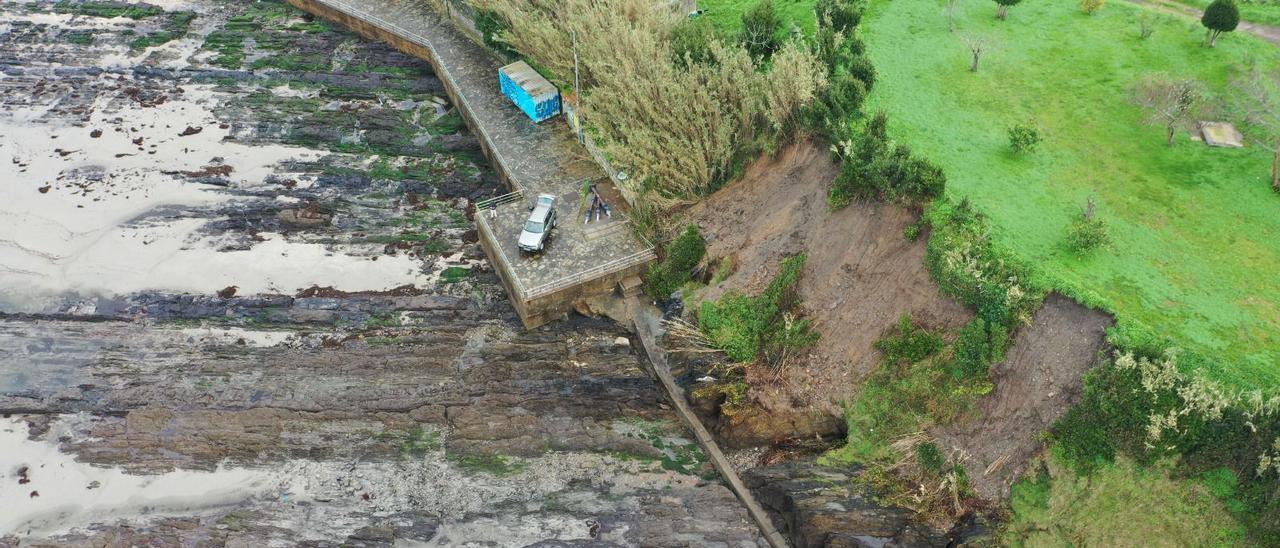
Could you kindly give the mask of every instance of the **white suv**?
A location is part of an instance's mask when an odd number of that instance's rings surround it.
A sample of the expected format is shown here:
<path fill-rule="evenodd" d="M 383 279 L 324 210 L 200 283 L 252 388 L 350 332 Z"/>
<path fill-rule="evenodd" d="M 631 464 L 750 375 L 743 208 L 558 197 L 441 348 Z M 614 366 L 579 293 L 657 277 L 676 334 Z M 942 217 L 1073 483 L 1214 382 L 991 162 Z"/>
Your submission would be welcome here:
<path fill-rule="evenodd" d="M 525 252 L 534 253 L 542 251 L 549 237 L 551 230 L 556 226 L 555 196 L 547 194 L 538 195 L 536 202 L 531 208 L 531 213 L 518 239 L 518 248 Z"/>

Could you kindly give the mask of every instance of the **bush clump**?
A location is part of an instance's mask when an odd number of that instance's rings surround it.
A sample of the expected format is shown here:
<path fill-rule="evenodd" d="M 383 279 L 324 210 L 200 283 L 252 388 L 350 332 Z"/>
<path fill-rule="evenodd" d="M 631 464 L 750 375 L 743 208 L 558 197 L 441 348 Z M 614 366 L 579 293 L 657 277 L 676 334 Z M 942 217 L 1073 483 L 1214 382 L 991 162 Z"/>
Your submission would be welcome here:
<path fill-rule="evenodd" d="M 690 225 L 666 247 L 664 260 L 650 269 L 647 276 L 648 292 L 654 297 L 665 299 L 690 280 L 693 272 L 705 254 L 705 242 L 696 225 Z"/>
<path fill-rule="evenodd" d="M 903 315 L 898 321 L 896 334 L 886 336 L 877 341 L 874 346 L 881 352 L 885 363 L 902 366 L 918 362 L 940 351 L 945 346 L 945 342 L 941 336 L 932 332 L 916 327 L 909 315 Z"/>
<path fill-rule="evenodd" d="M 945 200 L 934 203 L 928 214 L 933 229 L 927 245 L 926 265 L 933 279 L 944 293 L 959 300 L 977 312 L 978 316 L 988 323 L 1004 326 L 1009 331 L 1030 320 L 1031 314 L 1039 305 L 1045 293 L 1032 279 L 1031 269 L 992 241 L 989 224 L 985 217 L 973 208 L 967 199 L 953 205 Z"/>
<path fill-rule="evenodd" d="M 714 61 L 712 50 L 712 43 L 720 39 L 715 28 L 707 18 L 701 17 L 696 17 L 687 20 L 675 26 L 672 30 L 670 37 L 674 65 L 684 68 L 691 64 L 706 64 Z"/>
<path fill-rule="evenodd" d="M 991 323 L 979 317 L 962 328 L 953 345 L 955 360 L 955 368 L 952 374 L 958 379 L 987 377 L 990 366 L 1002 360 L 1009 343 L 1008 328 L 998 323 Z"/>
<path fill-rule="evenodd" d="M 772 0 L 760 0 L 755 6 L 741 16 L 742 26 L 741 42 L 745 48 L 753 57 L 767 59 L 781 47 L 782 41 L 781 33 L 782 21 L 773 5 Z"/>
<path fill-rule="evenodd" d="M 511 52 L 510 46 L 503 41 L 503 35 L 510 27 L 506 20 L 494 10 L 477 10 L 475 22 L 476 29 L 481 36 L 483 43 L 488 47 L 501 52 Z"/>
<path fill-rule="evenodd" d="M 950 423 L 969 410 L 980 397 L 990 391 L 991 384 L 984 367 L 969 375 L 958 375 L 958 350 L 954 344 L 949 352 L 942 335 L 915 324 L 909 316 L 904 316 L 875 346 L 883 355 L 882 363 L 864 385 L 861 393 L 846 409 L 846 421 L 848 425 L 848 442 L 843 455 L 847 459 L 864 462 L 892 462 L 903 456 L 895 454 L 891 444 L 901 437 L 925 430 L 929 425 Z M 983 352 L 981 359 L 1004 353 L 1002 349 Z"/>
<path fill-rule="evenodd" d="M 703 302 L 698 313 L 698 326 L 713 346 L 723 351 L 733 360 L 739 362 L 751 362 L 762 357 L 771 365 L 780 366 L 794 351 L 809 347 L 817 341 L 818 335 L 812 328 L 808 320 L 800 318 L 798 312 L 798 296 L 795 288 L 808 256 L 801 254 L 783 260 L 778 274 L 760 296 L 752 297 L 736 291 L 727 293 L 717 301 Z"/>
<path fill-rule="evenodd" d="M 1033 151 L 1042 140 L 1037 127 L 1028 123 L 1024 123 L 1014 125 L 1008 129 L 1008 137 L 1010 145 L 1015 153 L 1028 153 Z"/>
<path fill-rule="evenodd" d="M 945 464 L 945 458 L 936 444 L 932 442 L 920 443 L 916 448 L 916 459 L 918 464 L 925 470 L 931 473 L 936 474 L 941 473 Z"/>
<path fill-rule="evenodd" d="M 1068 230 L 1067 239 L 1067 244 L 1069 248 L 1078 253 L 1087 253 L 1108 246 L 1111 240 L 1105 222 L 1095 216 L 1082 212 L 1073 221 Z"/>
<path fill-rule="evenodd" d="M 1238 508 L 1236 515 L 1248 528 L 1252 545 L 1277 545 L 1280 541 L 1280 501 L 1274 494 L 1276 482 L 1280 480 L 1280 397 L 1264 395 L 1260 392 L 1233 392 L 1205 379 L 1181 373 L 1204 368 L 1203 357 L 1169 348 L 1166 343 L 1148 335 L 1111 337 L 1116 349 L 1114 358 L 1085 374 L 1082 401 L 1066 413 L 1050 430 L 1055 452 L 1075 469 L 1087 474 L 1102 465 L 1126 456 L 1146 466 L 1165 458 L 1176 458 L 1179 475 L 1187 476 L 1216 473 L 1225 466 L 1240 483 L 1235 489 Z"/>
<path fill-rule="evenodd" d="M 908 146 L 894 143 L 887 136 L 887 116 L 882 112 L 871 119 L 860 136 L 843 151 L 844 163 L 829 195 L 829 204 L 836 209 L 843 208 L 856 199 L 876 199 L 892 202 L 905 203 L 918 206 L 942 195 L 945 188 L 946 177 L 941 168 L 924 159 L 914 155 Z"/>

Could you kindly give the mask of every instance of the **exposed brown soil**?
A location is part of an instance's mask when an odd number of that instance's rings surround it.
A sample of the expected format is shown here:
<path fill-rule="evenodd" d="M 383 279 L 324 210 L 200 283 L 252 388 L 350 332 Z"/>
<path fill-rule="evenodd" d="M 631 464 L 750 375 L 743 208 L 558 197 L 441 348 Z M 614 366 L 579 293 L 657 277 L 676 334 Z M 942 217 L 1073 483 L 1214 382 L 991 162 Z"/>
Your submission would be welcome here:
<path fill-rule="evenodd" d="M 722 421 L 718 432 L 724 441 L 768 441 L 769 436 L 805 435 L 798 424 L 824 424 L 813 420 L 814 409 L 833 418 L 841 416 L 839 402 L 848 401 L 882 358 L 873 343 L 904 313 L 933 330 L 955 332 L 972 318 L 971 311 L 941 294 L 924 266 L 926 233 L 912 243 L 902 233 L 919 215 L 898 206 L 861 202 L 831 213 L 825 196 L 838 170 L 826 151 L 809 142 L 785 148 L 776 158 L 760 160 L 749 168 L 743 178 L 688 212 L 706 236 L 709 262 L 716 264 L 723 256 L 733 256 L 734 274 L 700 293 L 699 298 L 716 299 L 732 288 L 756 294 L 775 276 L 781 258 L 805 251 L 810 255 L 798 288 L 807 313 L 822 336 L 807 358 L 791 365 L 781 382 L 768 382 L 767 375 L 751 374 L 749 398 L 761 408 L 744 414 L 748 420 Z M 959 423 L 930 432 L 945 450 L 961 452 L 977 493 L 988 499 L 1002 499 L 1031 456 L 1041 450 L 1040 434 L 1080 398 L 1083 373 L 1096 363 L 1111 318 L 1054 293 L 1017 336 L 1006 360 L 991 370 L 995 389 L 979 403 L 976 412 Z M 809 422 L 793 420 L 807 415 Z"/>
<path fill-rule="evenodd" d="M 952 425 L 930 431 L 944 451 L 960 451 L 966 456 L 965 465 L 973 487 L 984 498 L 996 500 L 1007 496 L 1011 485 L 1021 474 L 1028 460 L 1041 450 L 1040 433 L 1047 429 L 1073 405 L 1078 402 L 1082 391 L 1082 375 L 1097 362 L 1104 343 L 1105 329 L 1113 323 L 1112 318 L 1103 312 L 1091 310 L 1063 296 L 1051 294 L 1035 315 L 1032 324 L 1019 331 L 1006 359 L 991 369 L 995 390 L 981 400 L 977 414 Z"/>
<path fill-rule="evenodd" d="M 826 199 L 830 183 L 839 170 L 825 149 L 806 141 L 786 148 L 774 158 L 763 159 L 750 166 L 741 180 L 720 191 L 689 212 L 691 220 L 700 225 L 707 239 L 708 258 L 713 262 L 731 254 L 736 271 L 718 285 L 709 288 L 700 296 L 714 300 L 731 287 L 756 295 L 773 278 L 783 257 L 805 251 L 810 255 L 798 288 L 803 302 L 822 337 L 807 359 L 791 364 L 783 382 L 754 386 L 750 397 L 772 414 L 814 408 L 839 418 L 839 402 L 848 400 L 881 359 L 873 344 L 902 314 L 909 314 L 930 328 L 953 330 L 968 322 L 972 314 L 959 304 L 941 294 L 924 267 L 925 235 L 912 243 L 903 236 L 904 229 L 917 220 L 919 214 L 896 206 L 877 203 L 855 203 L 840 211 L 830 212 Z"/>

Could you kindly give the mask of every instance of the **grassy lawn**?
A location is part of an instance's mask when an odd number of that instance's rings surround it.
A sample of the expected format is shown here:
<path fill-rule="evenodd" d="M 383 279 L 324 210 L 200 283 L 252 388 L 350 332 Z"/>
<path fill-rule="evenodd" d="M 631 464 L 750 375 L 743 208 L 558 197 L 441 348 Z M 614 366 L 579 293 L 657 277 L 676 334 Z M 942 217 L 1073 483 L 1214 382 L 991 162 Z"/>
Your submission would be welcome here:
<path fill-rule="evenodd" d="M 742 24 L 741 19 L 742 15 L 756 5 L 760 0 L 705 0 L 698 2 L 698 8 L 704 11 L 702 16 L 707 18 L 721 31 L 735 34 L 741 30 Z M 816 25 L 816 17 L 814 11 L 815 0 L 773 0 L 774 6 L 786 30 L 792 22 L 808 35 L 812 35 Z"/>
<path fill-rule="evenodd" d="M 1280 26 L 1280 3 L 1263 4 L 1255 2 L 1247 3 L 1243 0 L 1236 0 L 1242 20 L 1269 25 Z M 1180 3 L 1203 10 L 1214 0 L 1174 0 Z"/>
<path fill-rule="evenodd" d="M 1079 476 L 1051 457 L 1045 468 L 1014 485 L 1010 502 L 1013 513 L 1000 539 L 1004 545 L 1033 547 L 1044 546 L 1221 546 L 1244 545 L 1244 531 L 1228 511 L 1235 482 L 1229 473 L 1215 474 L 1212 481 L 1201 479 L 1172 480 L 1165 466 L 1141 468 L 1126 460 L 1106 465 L 1089 476 Z"/>
<path fill-rule="evenodd" d="M 1238 32 L 1221 40 L 1215 50 L 1199 46 L 1204 34 L 1198 22 L 1182 18 L 1165 19 L 1148 41 L 1138 39 L 1136 18 L 1142 8 L 1123 2 L 1110 3 L 1094 17 L 1081 14 L 1076 2 L 1029 2 L 1011 8 L 1008 22 L 996 21 L 992 2 L 969 4 L 952 35 L 937 3 L 875 0 L 861 29 L 880 76 L 867 111 L 884 110 L 890 114 L 890 134 L 946 168 L 952 197 L 968 196 L 994 220 L 1000 241 L 1037 265 L 1054 286 L 1115 311 L 1122 320 L 1150 328 L 1216 361 L 1208 376 L 1243 387 L 1280 386 L 1280 250 L 1280 197 L 1269 188 L 1270 153 L 1262 148 L 1210 149 L 1180 133 L 1176 147 L 1165 147 L 1162 128 L 1143 126 L 1141 111 L 1128 100 L 1133 83 L 1143 74 L 1162 71 L 1201 78 L 1216 92 L 1223 91 L 1230 66 L 1249 55 L 1273 62 L 1280 54 L 1276 47 Z M 1096 197 L 1099 215 L 1109 224 L 1113 247 L 1083 258 L 1065 247 L 1066 228 L 1091 194 Z M 1036 151 L 1020 157 L 1009 151 L 1007 128 L 1022 121 L 1036 124 L 1045 140 Z M 966 33 L 990 34 L 1000 45 L 984 57 L 979 73 L 968 72 L 969 52 L 958 37 Z"/>

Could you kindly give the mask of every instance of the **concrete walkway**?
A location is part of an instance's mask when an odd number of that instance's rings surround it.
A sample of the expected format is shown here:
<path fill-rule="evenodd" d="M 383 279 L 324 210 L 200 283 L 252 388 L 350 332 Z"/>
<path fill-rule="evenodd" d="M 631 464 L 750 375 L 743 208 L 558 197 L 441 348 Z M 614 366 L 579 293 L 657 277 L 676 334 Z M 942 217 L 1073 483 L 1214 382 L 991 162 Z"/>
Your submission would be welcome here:
<path fill-rule="evenodd" d="M 689 407 L 683 391 L 675 382 L 671 374 L 665 351 L 656 341 L 661 332 L 660 317 L 657 312 L 632 298 L 627 307 L 633 311 L 633 325 L 652 366 L 654 373 L 667 393 L 677 412 L 707 454 L 708 458 L 734 493 L 738 496 L 772 548 L 781 548 L 789 546 L 787 540 L 775 527 L 768 513 L 758 503 L 751 492 L 744 484 L 700 420 Z"/>

